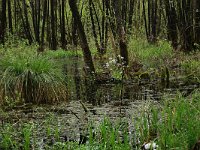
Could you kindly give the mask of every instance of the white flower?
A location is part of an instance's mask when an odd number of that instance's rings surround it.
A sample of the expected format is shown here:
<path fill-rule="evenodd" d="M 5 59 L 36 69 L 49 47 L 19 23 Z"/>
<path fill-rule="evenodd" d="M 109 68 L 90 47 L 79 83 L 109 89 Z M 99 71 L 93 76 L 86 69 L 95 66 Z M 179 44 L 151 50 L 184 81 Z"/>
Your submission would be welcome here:
<path fill-rule="evenodd" d="M 151 143 L 148 143 L 144 145 L 145 150 L 147 150 L 151 148 Z"/>
<path fill-rule="evenodd" d="M 115 64 L 117 63 L 117 60 L 115 59 L 114 58 L 112 62 Z"/>
<path fill-rule="evenodd" d="M 106 67 L 108 68 L 109 67 L 109 63 L 106 63 L 105 66 Z"/>
<path fill-rule="evenodd" d="M 117 60 L 115 59 L 113 59 L 108 62 L 111 64 L 116 64 L 117 62 Z"/>
<path fill-rule="evenodd" d="M 152 149 L 157 150 L 155 149 L 159 146 L 157 144 L 153 142 L 154 143 L 148 143 L 144 145 L 144 149 L 147 150 Z"/>

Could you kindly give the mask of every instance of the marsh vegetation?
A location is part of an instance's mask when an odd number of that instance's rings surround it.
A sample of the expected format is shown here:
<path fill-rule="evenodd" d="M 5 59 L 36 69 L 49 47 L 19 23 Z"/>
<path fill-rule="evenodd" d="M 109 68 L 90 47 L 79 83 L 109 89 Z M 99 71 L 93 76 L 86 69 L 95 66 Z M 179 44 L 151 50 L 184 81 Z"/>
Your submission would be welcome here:
<path fill-rule="evenodd" d="M 0 149 L 10 150 L 53 149 L 75 149 L 126 150 L 155 149 L 160 150 L 167 149 L 200 150 L 200 145 L 200 55 L 199 37 L 200 21 L 200 3 L 196 0 L 147 0 L 87 0 L 0 0 L 0 123 Z"/>

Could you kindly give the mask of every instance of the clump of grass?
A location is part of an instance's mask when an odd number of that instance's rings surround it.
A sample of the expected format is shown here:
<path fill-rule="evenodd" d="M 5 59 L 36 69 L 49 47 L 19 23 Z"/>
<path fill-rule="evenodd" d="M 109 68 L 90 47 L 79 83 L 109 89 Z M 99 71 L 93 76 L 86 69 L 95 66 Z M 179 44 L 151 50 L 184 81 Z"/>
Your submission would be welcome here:
<path fill-rule="evenodd" d="M 186 74 L 190 74 L 193 73 L 200 76 L 200 70 L 199 65 L 200 67 L 200 61 L 198 60 L 189 59 L 184 61 L 181 63 L 182 70 L 183 69 L 184 70 Z"/>
<path fill-rule="evenodd" d="M 164 106 L 159 109 L 154 109 L 156 108 L 151 109 L 150 114 L 145 113 L 142 118 L 138 125 L 138 129 L 140 137 L 141 142 L 143 143 L 151 141 L 155 141 L 159 144 L 159 149 L 192 149 L 193 146 L 197 143 L 200 138 L 200 111 L 199 113 L 200 107 L 200 95 L 198 91 L 191 96 L 191 99 L 185 98 L 179 95 L 174 99 L 172 100 L 168 100 L 164 101 Z"/>
<path fill-rule="evenodd" d="M 184 72 L 184 74 L 186 82 L 195 83 L 200 82 L 200 70 L 199 65 L 200 67 L 200 62 L 199 60 L 191 59 L 187 59 L 181 63 L 181 68 Z"/>
<path fill-rule="evenodd" d="M 30 150 L 31 148 L 31 141 L 32 127 L 30 124 L 25 124 L 23 130 L 22 129 L 23 140 L 24 138 L 23 145 L 23 149 L 26 150 Z"/>
<path fill-rule="evenodd" d="M 0 135 L 2 139 L 0 141 L 0 149 L 7 149 L 5 150 L 10 149 L 18 149 L 19 147 L 19 145 L 15 138 L 14 134 L 12 133 L 15 133 L 14 128 L 12 128 L 12 126 L 8 124 L 4 126 L 4 130 L 1 130 L 1 134 Z"/>
<path fill-rule="evenodd" d="M 163 65 L 167 59 L 172 58 L 173 54 L 173 51 L 170 45 L 170 44 L 165 41 L 161 41 L 155 45 L 151 44 L 144 40 L 138 40 L 132 39 L 134 40 L 130 40 L 129 47 L 130 52 L 129 53 L 130 60 L 138 60 L 144 64 L 145 66 L 150 67 L 154 67 L 159 65 L 157 64 Z"/>
<path fill-rule="evenodd" d="M 112 124 L 110 120 L 105 118 L 96 131 L 95 136 L 92 130 L 90 127 L 89 141 L 89 146 L 94 148 L 101 149 L 122 149 L 127 150 L 131 149 L 131 147 L 129 143 L 128 132 L 128 125 L 126 121 L 122 121 L 113 123 Z"/>
<path fill-rule="evenodd" d="M 5 104 L 5 97 L 10 97 L 14 102 L 20 95 L 22 101 L 34 103 L 51 103 L 61 101 L 67 99 L 67 91 L 61 69 L 57 68 L 57 67 L 49 58 L 41 56 L 25 54 L 25 52 L 18 53 L 15 57 L 14 54 L 10 52 L 6 53 L 0 61 L 0 73 L 1 81 L 0 79 L 1 102 L 3 104 Z"/>

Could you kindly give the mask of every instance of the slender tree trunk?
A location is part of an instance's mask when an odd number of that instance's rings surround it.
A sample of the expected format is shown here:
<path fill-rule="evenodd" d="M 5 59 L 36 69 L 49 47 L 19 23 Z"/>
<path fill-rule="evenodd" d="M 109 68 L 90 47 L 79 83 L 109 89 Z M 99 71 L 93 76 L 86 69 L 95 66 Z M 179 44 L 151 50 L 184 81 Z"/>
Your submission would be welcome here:
<path fill-rule="evenodd" d="M 77 29 L 77 25 L 74 18 L 72 18 L 72 41 L 74 46 L 77 47 L 78 46 L 78 42 Z"/>
<path fill-rule="evenodd" d="M 116 18 L 117 24 L 117 30 L 118 38 L 120 49 L 120 54 L 122 58 L 123 56 L 123 62 L 126 67 L 128 64 L 128 53 L 126 39 L 125 29 L 124 29 L 122 17 L 122 0 L 115 0 L 115 4 L 114 6 Z"/>
<path fill-rule="evenodd" d="M 193 33 L 192 32 L 193 20 L 191 18 L 193 11 L 192 13 L 191 5 L 191 1 L 183 0 L 182 1 L 182 3 L 179 3 L 179 13 L 181 17 L 180 20 L 180 25 L 181 23 L 180 30 L 182 31 L 181 34 L 182 32 L 180 39 L 181 46 L 181 50 L 186 51 L 184 52 L 189 52 L 194 49 Z"/>
<path fill-rule="evenodd" d="M 94 65 L 92 59 L 91 53 L 89 48 L 86 36 L 83 25 L 81 19 L 80 14 L 79 14 L 76 2 L 76 0 L 69 0 L 70 9 L 71 9 L 73 17 L 75 19 L 75 23 L 76 23 L 78 28 L 78 32 L 79 38 L 80 36 L 82 51 L 83 49 L 84 60 L 86 64 L 87 71 L 85 71 L 91 75 L 95 73 L 95 70 Z"/>
<path fill-rule="evenodd" d="M 4 44 L 5 40 L 6 26 L 6 0 L 2 0 L 1 7 L 1 11 L 2 9 L 0 16 L 0 44 Z"/>
<path fill-rule="evenodd" d="M 40 42 L 41 40 L 40 47 L 40 51 L 44 51 L 44 41 L 45 31 L 45 27 L 47 16 L 47 0 L 44 0 L 43 7 L 43 11 L 42 26 L 42 30 L 41 37 Z"/>
<path fill-rule="evenodd" d="M 195 0 L 194 6 L 195 10 L 194 9 L 195 13 L 195 42 L 199 44 L 200 44 L 200 1 L 199 0 Z"/>
<path fill-rule="evenodd" d="M 130 6 L 129 10 L 128 21 L 128 33 L 131 33 L 133 22 L 133 18 L 134 8 L 135 0 L 130 0 L 129 6 L 130 4 L 129 8 Z"/>
<path fill-rule="evenodd" d="M 62 48 L 65 49 L 66 49 L 66 45 L 67 43 L 65 35 L 66 35 L 65 22 L 65 0 L 62 0 L 61 9 L 61 19 L 60 17 L 61 23 L 61 40 Z"/>
<path fill-rule="evenodd" d="M 146 37 L 148 40 L 149 36 L 148 27 L 147 22 L 146 13 L 145 0 L 142 1 L 143 9 L 143 13 L 144 21 L 145 29 Z"/>
<path fill-rule="evenodd" d="M 23 0 L 24 15 L 25 19 L 25 28 L 24 26 L 26 34 L 29 41 L 29 44 L 32 44 L 33 42 L 33 37 L 31 33 L 31 30 L 28 17 L 28 12 L 27 7 L 26 0 Z"/>
<path fill-rule="evenodd" d="M 56 32 L 56 27 L 55 22 L 56 24 L 55 11 L 56 11 L 55 8 L 55 0 L 51 0 L 50 5 L 51 3 L 51 32 L 52 30 L 51 35 L 51 48 L 52 50 L 56 50 L 57 49 L 57 45 Z"/>
<path fill-rule="evenodd" d="M 167 28 L 168 38 L 172 43 L 172 47 L 175 49 L 177 49 L 178 43 L 178 39 L 177 24 L 177 18 L 176 11 L 174 5 L 174 4 L 172 1 L 170 4 L 169 0 L 165 0 L 165 6 L 167 18 Z"/>
<path fill-rule="evenodd" d="M 13 26 L 12 23 L 13 25 L 12 20 L 12 11 L 11 2 L 12 1 L 8 0 L 8 17 L 9 31 L 12 35 L 13 33 Z"/>
<path fill-rule="evenodd" d="M 153 5 L 152 10 L 152 25 L 151 23 L 152 29 L 152 39 L 151 39 L 153 44 L 154 43 L 155 43 L 157 39 L 157 18 L 158 20 L 157 13 L 157 0 L 153 0 L 153 2 L 152 7 Z"/>
<path fill-rule="evenodd" d="M 91 21 L 93 34 L 95 42 L 96 47 L 98 52 L 101 53 L 100 51 L 100 47 L 98 41 L 98 37 L 96 32 L 95 23 L 93 15 L 93 9 L 92 2 L 93 4 L 92 0 L 89 0 L 89 9 Z"/>

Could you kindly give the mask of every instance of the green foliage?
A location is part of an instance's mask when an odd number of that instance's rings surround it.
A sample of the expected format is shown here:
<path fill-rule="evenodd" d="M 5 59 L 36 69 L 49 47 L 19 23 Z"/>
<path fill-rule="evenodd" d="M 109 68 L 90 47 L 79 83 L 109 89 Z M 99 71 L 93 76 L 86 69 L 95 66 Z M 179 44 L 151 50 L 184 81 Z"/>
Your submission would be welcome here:
<path fill-rule="evenodd" d="M 30 124 L 25 124 L 23 129 L 22 132 L 24 141 L 23 145 L 23 149 L 26 150 L 30 150 L 31 148 L 31 141 L 32 127 Z"/>
<path fill-rule="evenodd" d="M 198 60 L 192 59 L 188 59 L 184 61 L 181 64 L 181 69 L 184 71 L 185 79 L 186 82 L 195 83 L 200 82 L 200 61 Z"/>
<path fill-rule="evenodd" d="M 160 108 L 162 109 L 154 108 L 150 109 L 149 113 L 145 112 L 139 122 L 138 127 L 139 134 L 141 135 L 140 138 L 142 143 L 148 142 L 153 140 L 157 142 L 159 146 L 159 149 L 191 149 L 199 139 L 200 137 L 200 117 L 199 119 L 200 114 L 199 109 L 200 111 L 200 97 L 199 90 L 192 95 L 191 99 L 185 98 L 179 95 L 173 100 L 168 100 L 167 98 L 164 102 L 164 106 Z"/>
<path fill-rule="evenodd" d="M 186 74 L 195 73 L 199 75 L 200 75 L 200 70 L 199 65 L 200 67 L 200 61 L 198 60 L 188 59 L 190 60 L 186 60 L 181 63 L 181 66 L 183 70 L 184 70 Z"/>
<path fill-rule="evenodd" d="M 146 41 L 142 39 L 138 40 L 132 39 L 129 43 L 130 54 L 129 55 L 130 61 L 138 60 L 143 63 L 146 67 L 158 67 L 158 65 L 162 65 L 166 63 L 166 59 L 167 60 L 173 56 L 173 51 L 171 47 L 170 48 L 170 44 L 165 41 L 161 41 L 156 45 L 150 44 Z"/>
<path fill-rule="evenodd" d="M 11 133 L 15 132 L 11 125 L 7 124 L 9 125 L 4 126 L 4 130 L 1 131 L 1 135 L 0 133 L 2 140 L 1 138 L 0 145 L 0 149 L 6 149 L 4 150 L 14 149 L 18 149 L 18 145 L 19 146 L 16 140 L 15 139 L 14 135 Z"/>
<path fill-rule="evenodd" d="M 42 56 L 37 54 L 34 49 L 26 50 L 19 48 L 15 50 L 17 51 L 12 50 L 4 52 L 3 57 L 0 61 L 0 75 L 1 79 L 0 81 L 1 99 L 1 103 L 5 104 L 5 98 L 8 97 L 14 101 L 21 96 L 21 100 L 26 102 L 41 103 L 48 103 L 57 102 L 62 100 L 66 100 L 66 92 L 67 92 L 64 80 L 64 76 L 62 74 L 62 70 L 58 68 L 56 64 L 47 57 Z"/>

